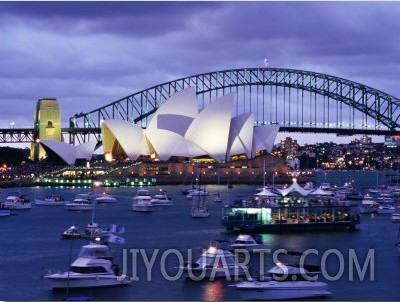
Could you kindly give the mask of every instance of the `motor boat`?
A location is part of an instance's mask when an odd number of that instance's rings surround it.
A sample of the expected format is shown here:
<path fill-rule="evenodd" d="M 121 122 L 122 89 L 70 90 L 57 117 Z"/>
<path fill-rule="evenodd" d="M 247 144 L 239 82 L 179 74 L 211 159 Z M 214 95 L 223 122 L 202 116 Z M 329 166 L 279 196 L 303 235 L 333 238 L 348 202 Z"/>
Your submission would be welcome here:
<path fill-rule="evenodd" d="M 245 275 L 250 276 L 247 266 L 238 264 L 234 254 L 227 249 L 222 248 L 221 243 L 217 241 L 212 241 L 206 251 L 205 249 L 196 262 L 185 262 L 184 265 L 178 268 L 183 271 L 183 275 L 187 278 L 195 281 L 206 280 L 212 280 L 215 278 L 225 278 L 229 280 Z"/>
<path fill-rule="evenodd" d="M 245 234 L 242 234 L 238 235 L 233 244 L 230 245 L 230 249 L 233 250 L 237 250 L 241 249 L 242 250 L 246 250 L 250 252 L 254 252 L 265 251 L 269 250 L 266 245 L 254 239 L 251 235 Z"/>
<path fill-rule="evenodd" d="M 29 199 L 23 195 L 18 193 L 13 193 L 9 194 L 4 202 L 4 208 L 10 210 L 12 210 L 31 209 L 32 205 Z"/>
<path fill-rule="evenodd" d="M 393 214 L 392 212 L 391 221 L 394 222 L 400 222 L 400 212 L 394 212 Z"/>
<path fill-rule="evenodd" d="M 81 234 L 79 232 L 78 228 L 74 226 L 71 226 L 61 234 L 61 238 L 64 239 L 72 239 L 81 238 Z"/>
<path fill-rule="evenodd" d="M 222 197 L 221 199 L 220 193 L 216 193 L 213 199 L 213 201 L 217 203 L 221 203 L 222 201 Z"/>
<path fill-rule="evenodd" d="M 203 188 L 194 188 L 190 190 L 189 191 L 187 195 L 186 193 L 186 196 L 187 198 L 191 198 L 195 196 L 208 196 L 209 194 L 209 192 Z"/>
<path fill-rule="evenodd" d="M 81 236 L 90 238 L 101 237 L 110 233 L 110 227 L 104 226 L 102 226 L 97 223 L 93 221 L 87 224 L 85 231 Z"/>
<path fill-rule="evenodd" d="M 132 208 L 134 211 L 141 212 L 152 212 L 153 210 L 153 205 L 151 202 L 151 197 L 148 189 L 138 189 L 136 196 L 133 199 Z"/>
<path fill-rule="evenodd" d="M 120 273 L 118 266 L 113 261 L 109 246 L 96 242 L 92 242 L 83 246 L 82 246 L 77 259 L 73 262 L 72 262 L 68 271 L 60 273 L 50 273 L 44 276 L 44 278 L 50 281 L 53 289 L 70 288 L 82 288 L 101 287 L 120 286 L 129 284 L 131 282 L 129 277 Z"/>
<path fill-rule="evenodd" d="M 11 215 L 11 211 L 7 209 L 5 209 L 4 204 L 5 203 L 0 203 L 0 217 L 4 217 L 9 216 Z"/>
<path fill-rule="evenodd" d="M 377 213 L 380 214 L 393 214 L 396 210 L 395 206 L 392 204 L 380 204 L 377 210 Z"/>
<path fill-rule="evenodd" d="M 171 198 L 167 195 L 166 191 L 162 190 L 158 191 L 160 192 L 157 192 L 150 201 L 153 206 L 169 206 L 173 205 Z"/>
<path fill-rule="evenodd" d="M 360 211 L 360 213 L 365 214 L 370 214 L 377 213 L 377 211 L 379 204 L 371 195 L 367 194 L 363 197 L 363 198 L 361 202 Z"/>
<path fill-rule="evenodd" d="M 301 281 L 244 281 L 236 285 L 236 289 L 240 290 L 240 294 L 244 300 L 284 300 L 317 297 L 322 297 L 331 295 L 332 293 L 328 291 L 328 284 L 323 282 Z"/>
<path fill-rule="evenodd" d="M 113 203 L 117 202 L 117 199 L 114 197 L 104 192 L 101 194 L 95 195 L 95 201 L 98 203 Z"/>
<path fill-rule="evenodd" d="M 316 281 L 320 272 L 320 267 L 317 265 L 309 265 L 297 261 L 295 262 L 290 261 L 285 263 L 277 262 L 268 272 L 268 276 L 265 277 L 261 276 L 259 280 L 242 281 L 234 286 L 240 293 L 244 300 L 279 300 L 298 299 L 319 297 L 330 296 L 332 293 L 328 291 L 328 284 L 324 282 L 320 282 Z M 295 252 L 293 253 L 289 252 L 288 255 L 295 255 L 299 256 L 302 254 Z"/>
<path fill-rule="evenodd" d="M 73 201 L 65 204 L 67 210 L 74 211 L 89 210 L 93 210 L 94 208 L 94 203 L 91 198 L 89 194 L 77 194 Z"/>
<path fill-rule="evenodd" d="M 66 203 L 66 202 L 63 196 L 57 195 L 48 195 L 43 198 L 36 198 L 35 200 L 35 204 L 38 205 L 50 205 L 54 206 L 61 205 L 65 205 Z"/>

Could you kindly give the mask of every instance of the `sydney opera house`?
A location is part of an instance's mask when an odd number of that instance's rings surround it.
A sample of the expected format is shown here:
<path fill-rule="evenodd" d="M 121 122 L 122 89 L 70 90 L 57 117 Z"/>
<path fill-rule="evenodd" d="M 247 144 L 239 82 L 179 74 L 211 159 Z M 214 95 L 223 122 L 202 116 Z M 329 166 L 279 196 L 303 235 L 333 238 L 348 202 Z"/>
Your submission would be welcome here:
<path fill-rule="evenodd" d="M 174 157 L 189 158 L 205 158 L 217 162 L 229 162 L 234 157 L 252 159 L 261 151 L 271 151 L 279 129 L 279 125 L 255 125 L 255 119 L 252 112 L 233 116 L 234 106 L 234 93 L 227 94 L 215 100 L 200 110 L 196 94 L 195 88 L 188 88 L 177 93 L 162 103 L 153 115 L 145 128 L 124 120 L 115 119 L 102 121 L 101 125 L 102 141 L 105 159 L 109 161 L 116 160 L 126 160 L 137 161 L 144 157 L 152 161 L 167 161 Z M 40 143 L 46 150 L 54 152 L 69 165 L 73 165 L 77 159 L 89 159 L 97 143 L 90 142 L 83 145 L 63 147 L 65 143 L 47 140 Z"/>

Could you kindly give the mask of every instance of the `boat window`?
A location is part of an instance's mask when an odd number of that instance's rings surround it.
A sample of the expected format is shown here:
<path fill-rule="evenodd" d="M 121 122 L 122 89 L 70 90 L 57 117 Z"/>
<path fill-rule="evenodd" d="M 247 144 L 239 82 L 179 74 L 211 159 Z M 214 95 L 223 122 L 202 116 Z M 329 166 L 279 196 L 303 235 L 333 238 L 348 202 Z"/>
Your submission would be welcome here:
<path fill-rule="evenodd" d="M 83 247 L 80 252 L 79 255 L 79 257 L 87 257 L 106 258 L 110 258 L 111 256 L 108 247 L 104 246 L 105 247 L 87 248 Z"/>
<path fill-rule="evenodd" d="M 101 266 L 85 267 L 71 266 L 71 272 L 73 272 L 83 274 L 101 273 L 105 273 L 107 272 L 105 268 Z"/>

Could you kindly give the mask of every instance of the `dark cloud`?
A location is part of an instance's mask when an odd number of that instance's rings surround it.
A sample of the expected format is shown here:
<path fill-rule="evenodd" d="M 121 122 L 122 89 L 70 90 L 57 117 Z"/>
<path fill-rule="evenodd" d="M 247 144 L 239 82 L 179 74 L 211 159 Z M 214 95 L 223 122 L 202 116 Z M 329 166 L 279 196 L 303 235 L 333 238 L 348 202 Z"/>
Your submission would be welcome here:
<path fill-rule="evenodd" d="M 21 104 L 21 108 L 33 108 L 37 99 L 47 96 L 58 97 L 66 124 L 69 117 L 78 112 L 89 111 L 133 93 L 178 78 L 218 70 L 262 66 L 264 57 L 268 57 L 272 66 L 322 72 L 356 81 L 398 96 L 399 51 L 400 43 L 398 15 L 400 11 L 400 2 L 300 2 L 296 1 L 284 2 L 235 1 L 217 2 L 120 1 L 54 2 L 48 1 L 0 2 L 0 101 Z M 33 113 L 13 109 L 11 114 L 19 114 L 31 125 Z M 5 124 L 10 115 L 3 113 L 0 117 L 0 125 Z"/>

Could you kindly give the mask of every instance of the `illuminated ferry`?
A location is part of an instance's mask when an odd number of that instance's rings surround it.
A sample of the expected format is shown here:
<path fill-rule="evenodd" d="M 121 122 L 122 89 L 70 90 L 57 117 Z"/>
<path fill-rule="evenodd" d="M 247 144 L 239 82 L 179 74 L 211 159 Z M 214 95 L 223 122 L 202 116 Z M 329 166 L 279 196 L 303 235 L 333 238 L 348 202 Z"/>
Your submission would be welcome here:
<path fill-rule="evenodd" d="M 290 232 L 319 231 L 344 230 L 351 230 L 356 228 L 356 225 L 360 223 L 360 211 L 359 207 L 356 203 L 349 201 L 339 201 L 320 203 L 311 202 L 287 203 L 258 203 L 241 201 L 222 207 L 222 223 L 228 230 L 235 231 L 261 233 Z"/>

